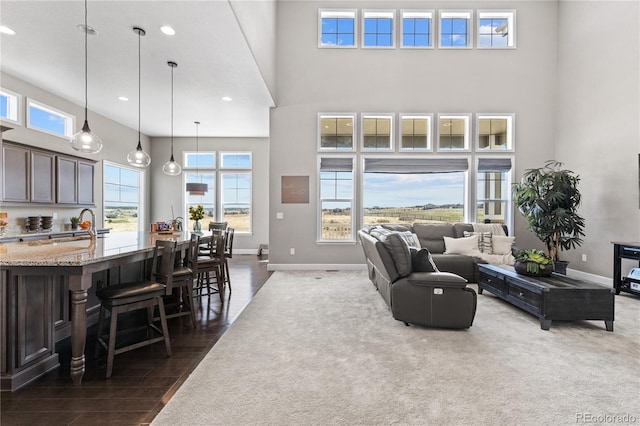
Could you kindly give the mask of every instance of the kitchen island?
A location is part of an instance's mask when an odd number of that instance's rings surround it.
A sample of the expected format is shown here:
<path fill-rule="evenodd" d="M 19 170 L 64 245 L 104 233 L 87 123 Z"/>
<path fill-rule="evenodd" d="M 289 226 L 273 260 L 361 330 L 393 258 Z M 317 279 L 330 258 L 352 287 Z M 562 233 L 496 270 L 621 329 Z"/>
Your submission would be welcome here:
<path fill-rule="evenodd" d="M 72 353 L 70 375 L 75 386 L 81 383 L 85 368 L 85 345 L 89 316 L 94 323 L 99 309 L 99 302 L 95 296 L 96 287 L 142 278 L 146 264 L 158 239 L 177 240 L 179 248 L 186 248 L 190 239 L 190 231 L 167 234 L 127 232 L 101 235 L 94 239 L 87 237 L 70 237 L 18 242 L 0 243 L 0 345 L 0 390 L 14 390 L 59 366 L 58 355 L 55 351 L 55 342 L 70 336 Z"/>

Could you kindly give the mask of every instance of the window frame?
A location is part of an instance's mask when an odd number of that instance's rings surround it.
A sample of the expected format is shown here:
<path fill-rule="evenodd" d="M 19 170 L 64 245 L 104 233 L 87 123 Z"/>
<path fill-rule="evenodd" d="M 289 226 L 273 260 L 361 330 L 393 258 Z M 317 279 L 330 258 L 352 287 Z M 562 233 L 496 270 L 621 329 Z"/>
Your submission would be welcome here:
<path fill-rule="evenodd" d="M 356 154 L 346 155 L 328 155 L 318 154 L 317 159 L 316 173 L 317 179 L 317 198 L 316 243 L 323 244 L 352 244 L 356 242 L 356 222 L 357 218 L 356 211 L 356 198 L 357 180 L 358 172 L 357 168 Z M 351 199 L 339 198 L 323 199 L 321 190 L 322 181 L 320 177 L 322 172 L 321 167 L 322 158 L 331 158 L 350 159 L 352 162 Z M 324 239 L 322 236 L 322 230 L 323 222 L 322 209 L 324 201 L 333 202 L 351 202 L 351 231 L 350 238 L 346 239 Z"/>
<path fill-rule="evenodd" d="M 476 15 L 477 15 L 476 20 L 477 35 L 476 46 L 479 49 L 516 49 L 516 9 L 478 9 Z M 495 18 L 506 18 L 508 22 L 508 37 L 507 46 L 481 46 L 480 23 L 481 19 L 492 19 Z"/>
<path fill-rule="evenodd" d="M 396 45 L 396 13 L 395 9 L 363 9 L 361 12 L 361 35 L 360 33 L 361 48 L 366 49 L 395 49 Z M 391 20 L 391 29 L 390 40 L 391 44 L 389 46 L 374 44 L 376 45 L 366 45 L 366 19 L 371 19 L 373 18 L 383 18 Z"/>
<path fill-rule="evenodd" d="M 473 34 L 474 36 L 473 21 L 473 10 L 469 9 L 461 10 L 448 9 L 438 10 L 438 48 L 443 49 L 472 49 L 474 45 Z M 442 20 L 449 18 L 463 18 L 467 20 L 467 37 L 468 35 L 467 43 L 463 46 L 450 46 L 442 44 L 443 35 L 442 32 L 443 29 Z"/>
<path fill-rule="evenodd" d="M 360 116 L 360 150 L 367 153 L 374 152 L 395 152 L 395 113 L 362 113 Z M 380 119 L 389 119 L 389 146 L 386 148 L 369 148 L 365 147 L 365 128 L 364 123 L 366 119 L 373 119 L 371 118 Z"/>
<path fill-rule="evenodd" d="M 436 132 L 436 138 L 434 142 L 435 148 L 438 152 L 445 152 L 449 153 L 454 152 L 471 152 L 471 123 L 472 113 L 440 113 L 437 115 Z M 440 139 L 441 135 L 440 128 L 440 123 L 441 119 L 465 119 L 465 126 L 466 130 L 464 136 L 464 147 L 460 149 L 443 149 L 440 144 Z"/>
<path fill-rule="evenodd" d="M 101 204 L 103 222 L 102 225 L 103 229 L 106 225 L 106 215 L 105 211 L 106 193 L 105 184 L 107 184 L 106 178 L 104 176 L 106 175 L 105 170 L 106 167 L 113 167 L 138 173 L 138 195 L 138 219 L 137 224 L 138 228 L 138 232 L 147 232 L 145 221 L 147 206 L 145 203 L 146 196 L 145 195 L 146 169 L 141 169 L 107 160 L 102 160 L 102 174 L 103 178 L 102 187 L 103 194 L 102 199 L 102 206 Z"/>
<path fill-rule="evenodd" d="M 219 169 L 224 170 L 253 170 L 253 159 L 251 151 L 219 151 Z M 224 166 L 224 157 L 228 155 L 249 155 L 249 166 Z"/>
<path fill-rule="evenodd" d="M 27 98 L 26 105 L 26 128 L 48 134 L 54 136 L 66 139 L 71 139 L 76 132 L 75 127 L 76 117 L 73 115 L 43 103 L 32 98 Z M 64 134 L 57 133 L 43 128 L 37 127 L 31 124 L 31 107 L 33 107 L 47 113 L 61 117 L 64 121 L 64 125 L 65 129 Z"/>
<path fill-rule="evenodd" d="M 358 47 L 358 9 L 348 9 L 320 8 L 318 11 L 318 48 L 341 49 L 352 49 Z M 323 16 L 324 14 L 329 15 L 334 14 L 338 17 L 351 17 L 353 20 L 353 44 L 349 45 L 333 44 L 326 44 L 322 42 L 323 31 L 322 26 L 322 21 L 324 17 L 328 18 L 331 16 Z"/>
<path fill-rule="evenodd" d="M 253 213 L 253 170 L 244 168 L 242 169 L 236 169 L 227 168 L 218 171 L 217 177 L 217 181 L 220 188 L 220 204 L 219 214 L 216 214 L 216 218 L 220 221 L 225 221 L 225 205 L 229 204 L 238 205 L 243 205 L 244 203 L 235 202 L 225 203 L 225 194 L 224 179 L 225 175 L 249 175 L 249 200 L 247 204 L 249 212 L 249 229 L 247 230 L 234 229 L 235 233 L 247 235 L 252 235 Z"/>
<path fill-rule="evenodd" d="M 435 47 L 434 39 L 436 32 L 436 20 L 434 19 L 435 13 L 433 9 L 401 9 L 399 23 L 400 27 L 399 34 L 399 43 L 401 49 L 434 49 Z M 425 15 L 424 19 L 430 19 L 430 24 L 428 36 L 430 44 L 425 46 L 419 45 L 404 45 L 404 24 L 405 14 Z M 419 16 L 414 17 L 419 19 Z"/>
<path fill-rule="evenodd" d="M 17 125 L 22 126 L 22 110 L 23 96 L 20 94 L 4 88 L 0 86 L 0 95 L 4 96 L 8 99 L 7 112 L 7 117 L 0 116 L 0 120 Z"/>
<path fill-rule="evenodd" d="M 317 124 L 317 147 L 319 152 L 354 152 L 358 143 L 357 134 L 358 136 L 357 127 L 357 113 L 318 113 Z M 352 144 L 350 148 L 340 148 L 322 147 L 322 118 L 332 119 L 335 118 L 337 119 L 342 118 L 350 118 L 352 122 L 351 126 L 352 130 L 351 139 L 352 137 Z"/>
<path fill-rule="evenodd" d="M 400 113 L 398 120 L 398 151 L 403 153 L 420 152 L 420 153 L 433 151 L 433 114 L 429 113 L 419 113 L 415 114 L 409 113 Z M 419 149 L 413 148 L 411 149 L 403 147 L 403 133 L 402 126 L 404 118 L 411 119 L 418 119 L 422 118 L 427 120 L 428 124 L 427 137 L 427 147 L 424 149 Z"/>
<path fill-rule="evenodd" d="M 478 218 L 477 215 L 478 205 L 481 201 L 486 202 L 505 201 L 504 225 L 506 225 L 508 229 L 513 230 L 514 220 L 514 209 L 511 188 L 514 182 L 515 162 L 515 155 L 476 155 L 475 158 L 473 171 L 474 173 L 474 177 L 473 181 L 475 185 L 473 189 L 473 198 L 472 203 L 473 207 L 471 220 L 477 222 Z M 505 183 L 506 190 L 505 192 L 506 198 L 480 198 L 477 189 L 479 182 L 478 176 L 480 172 L 478 170 L 481 159 L 510 159 L 511 165 L 511 169 L 507 174 L 506 185 Z"/>
<path fill-rule="evenodd" d="M 200 150 L 196 151 L 186 150 L 182 152 L 183 161 L 182 186 L 184 189 L 183 196 L 182 217 L 184 218 L 183 223 L 183 229 L 188 229 L 190 224 L 189 206 L 201 204 L 210 204 L 208 203 L 189 203 L 189 195 L 186 190 L 186 186 L 189 176 L 201 174 L 213 174 L 213 185 L 208 187 L 208 192 L 211 191 L 210 198 L 203 194 L 201 197 L 207 197 L 207 200 L 212 200 L 213 220 L 218 222 L 219 216 L 219 193 L 218 188 L 219 184 L 218 169 L 217 164 L 219 156 L 217 151 L 213 150 Z M 188 155 L 194 154 L 203 155 L 213 155 L 213 166 L 189 165 L 187 159 Z"/>
<path fill-rule="evenodd" d="M 480 153 L 495 152 L 515 152 L 515 114 L 511 113 L 476 113 L 475 132 L 475 150 Z M 480 139 L 481 135 L 480 130 L 480 120 L 485 119 L 503 119 L 503 118 L 507 120 L 506 136 L 505 149 L 480 148 Z"/>

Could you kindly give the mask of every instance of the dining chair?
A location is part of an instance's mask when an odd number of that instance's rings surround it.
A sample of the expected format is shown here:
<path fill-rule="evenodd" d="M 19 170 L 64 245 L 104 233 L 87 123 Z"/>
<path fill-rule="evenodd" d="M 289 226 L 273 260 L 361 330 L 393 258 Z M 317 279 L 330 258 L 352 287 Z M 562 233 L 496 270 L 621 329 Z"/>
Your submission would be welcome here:
<path fill-rule="evenodd" d="M 167 357 L 172 355 L 163 299 L 167 286 L 171 286 L 177 243 L 169 240 L 158 240 L 154 248 L 151 273 L 148 279 L 140 282 L 112 285 L 97 290 L 96 294 L 101 303 L 98 324 L 95 354 L 97 358 L 101 346 L 107 350 L 106 378 L 111 378 L 114 356 L 132 350 L 159 342 L 164 341 Z M 147 330 L 147 339 L 118 348 L 116 348 L 117 324 L 119 315 L 123 313 L 142 309 L 147 309 L 147 324 L 142 328 Z M 110 311 L 111 315 L 108 339 L 103 333 L 106 311 Z M 161 327 L 159 329 L 154 323 L 153 316 L 156 305 L 158 307 Z M 121 333 L 133 331 L 136 327 L 121 331 Z M 158 333 L 158 337 L 152 337 L 154 333 Z"/>

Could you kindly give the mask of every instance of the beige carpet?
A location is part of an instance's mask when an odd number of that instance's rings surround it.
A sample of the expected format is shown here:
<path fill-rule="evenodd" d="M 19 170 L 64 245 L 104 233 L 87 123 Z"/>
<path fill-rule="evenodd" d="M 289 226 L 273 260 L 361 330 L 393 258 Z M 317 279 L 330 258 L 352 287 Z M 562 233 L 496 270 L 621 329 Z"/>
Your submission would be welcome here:
<path fill-rule="evenodd" d="M 364 272 L 284 272 L 278 270 L 154 420 L 153 425 L 535 425 L 574 425 L 590 419 L 590 423 L 640 423 L 640 298 L 628 295 L 616 296 L 614 333 L 605 331 L 604 321 L 554 322 L 549 332 L 540 329 L 538 319 L 486 293 L 478 296 L 478 307 L 474 325 L 468 330 L 457 331 L 408 327 L 394 320 Z"/>

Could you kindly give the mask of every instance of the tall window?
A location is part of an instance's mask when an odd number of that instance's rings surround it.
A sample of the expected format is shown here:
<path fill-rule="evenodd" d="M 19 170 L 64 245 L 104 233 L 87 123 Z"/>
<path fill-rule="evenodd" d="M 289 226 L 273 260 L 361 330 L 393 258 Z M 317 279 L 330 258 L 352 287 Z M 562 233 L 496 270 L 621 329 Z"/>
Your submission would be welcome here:
<path fill-rule="evenodd" d="M 355 226 L 353 210 L 354 186 L 353 165 L 354 157 L 321 157 L 319 161 L 319 188 L 320 200 L 319 204 L 321 221 L 318 241 L 353 241 L 355 237 Z"/>
<path fill-rule="evenodd" d="M 515 11 L 478 11 L 478 35 L 477 48 L 515 48 Z"/>
<path fill-rule="evenodd" d="M 110 228 L 112 232 L 139 231 L 144 230 L 141 223 L 142 217 L 142 193 L 141 189 L 143 172 L 140 170 L 122 166 L 116 164 L 105 162 L 103 169 L 103 178 L 104 182 L 103 195 L 103 208 L 106 227 Z"/>
<path fill-rule="evenodd" d="M 319 150 L 336 151 L 353 151 L 355 147 L 355 127 L 356 114 L 318 114 L 318 138 Z"/>
<path fill-rule="evenodd" d="M 462 222 L 465 217 L 465 198 L 467 182 L 468 158 L 413 158 L 391 157 L 385 158 L 364 158 L 363 189 L 363 224 L 370 225 L 388 223 L 403 223 L 410 224 L 416 222 L 451 223 Z"/>
<path fill-rule="evenodd" d="M 492 223 L 500 223 L 509 224 L 511 211 L 511 182 L 512 158 L 483 158 L 477 158 L 478 163 L 477 168 L 477 188 L 476 197 L 477 201 L 476 222 L 490 221 Z"/>
<path fill-rule="evenodd" d="M 401 39 L 401 47 L 406 48 L 429 48 L 433 47 L 432 19 L 433 15 L 433 11 L 422 11 L 402 10 L 401 29 L 402 38 Z"/>
<path fill-rule="evenodd" d="M 394 19 L 395 11 L 364 10 L 362 20 L 363 18 L 363 47 L 395 47 L 394 26 Z"/>
<path fill-rule="evenodd" d="M 21 96 L 17 94 L 4 89 L 0 89 L 0 116 L 3 120 L 10 121 L 16 123 L 20 123 L 20 107 L 19 107 Z"/>
<path fill-rule="evenodd" d="M 440 11 L 440 22 L 439 29 L 440 33 L 439 44 L 440 48 L 470 48 L 472 45 L 471 20 L 472 11 Z"/>
<path fill-rule="evenodd" d="M 228 223 L 228 226 L 233 228 L 238 232 L 251 232 L 251 172 L 238 173 L 224 172 L 221 173 L 222 189 L 222 219 Z"/>
<path fill-rule="evenodd" d="M 407 115 L 400 115 L 400 151 L 428 151 L 432 149 L 431 136 L 431 127 L 432 115 Z"/>
<path fill-rule="evenodd" d="M 318 46 L 322 48 L 356 48 L 356 36 L 357 32 L 356 23 L 356 10 L 325 10 L 319 9 L 319 22 L 318 26 L 319 32 L 319 39 Z"/>
<path fill-rule="evenodd" d="M 393 114 L 362 114 L 362 146 L 364 151 L 390 151 L 394 149 L 393 140 Z"/>
<path fill-rule="evenodd" d="M 210 222 L 216 222 L 216 157 L 215 152 L 184 152 L 184 170 L 185 188 L 187 183 L 203 183 L 207 184 L 207 192 L 202 195 L 193 195 L 186 193 L 186 202 L 184 214 L 184 221 L 186 228 L 192 229 L 194 221 L 190 217 L 188 212 L 190 207 L 196 207 L 201 204 L 204 208 L 205 216 L 200 222 L 203 229 L 207 230 Z"/>
<path fill-rule="evenodd" d="M 75 117 L 64 112 L 31 99 L 27 99 L 27 127 L 33 129 L 54 135 L 64 137 L 71 137 L 75 133 L 74 128 Z"/>

